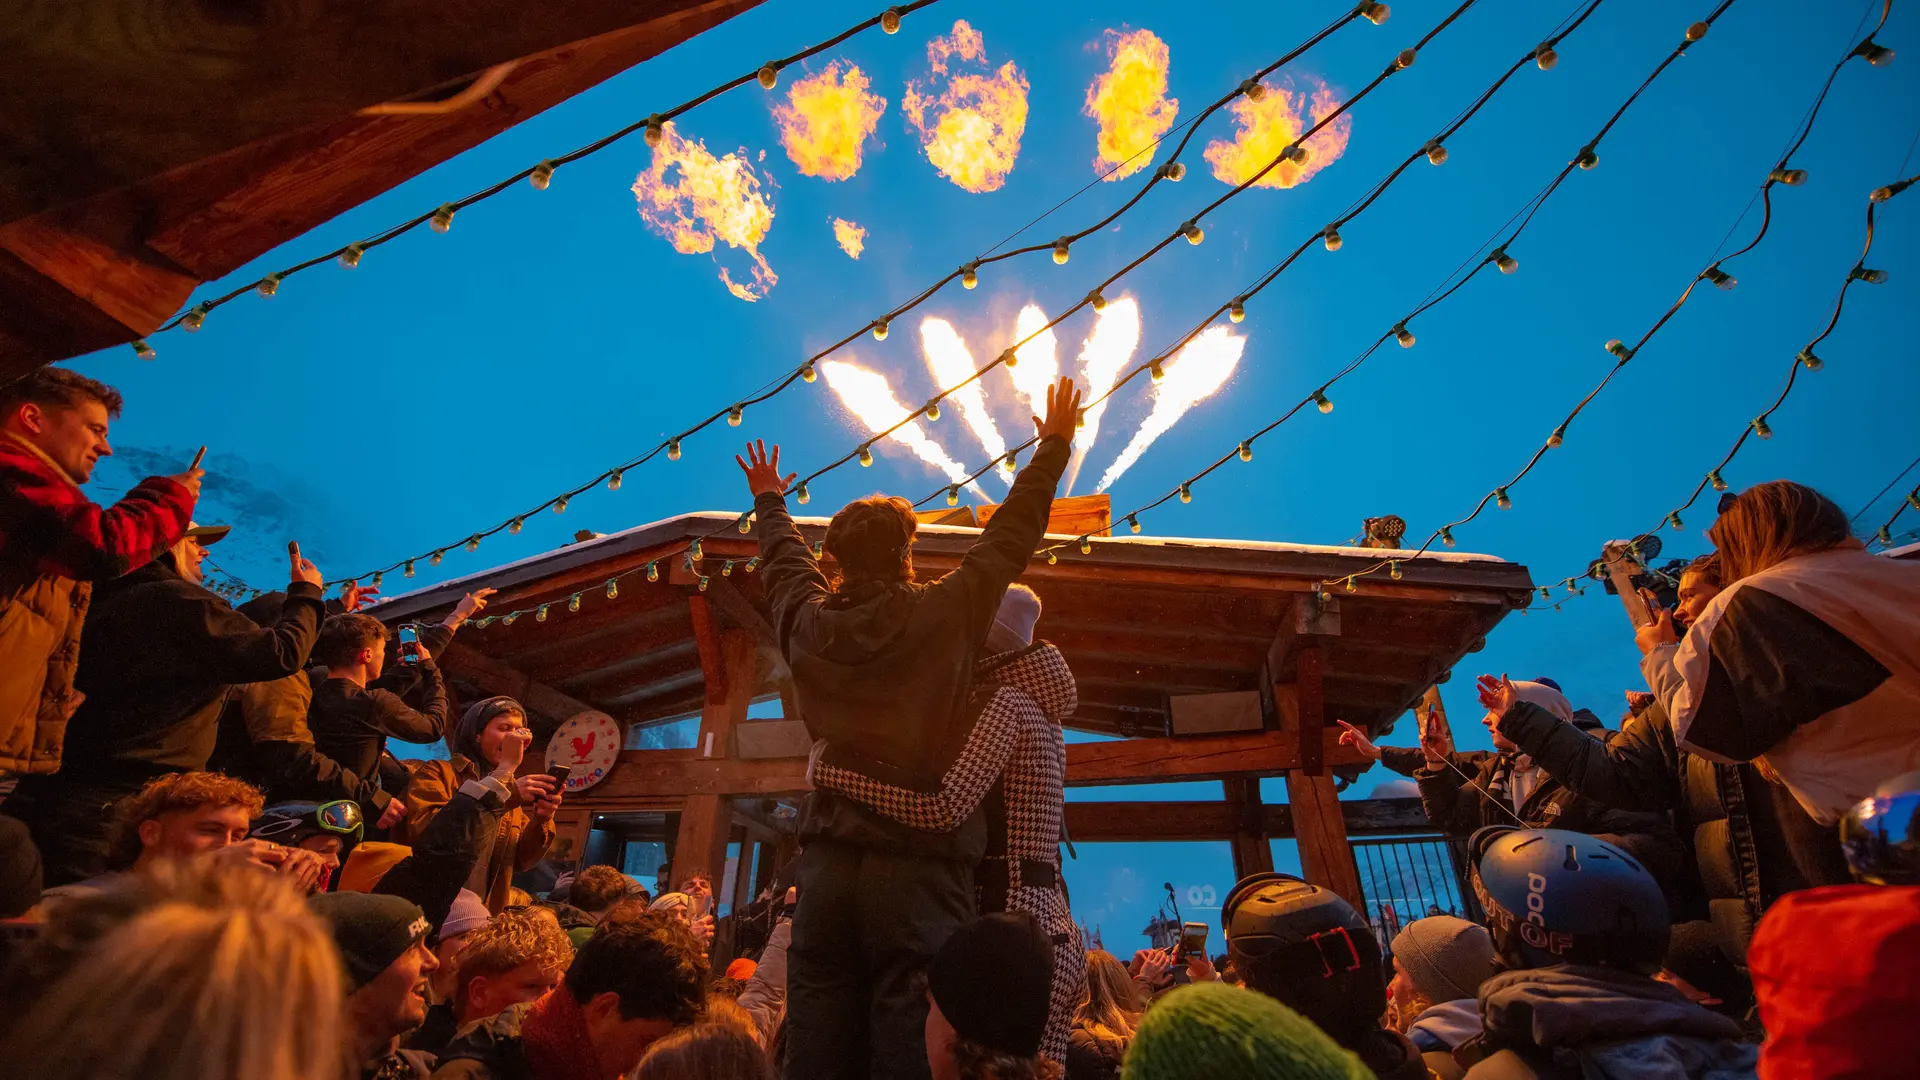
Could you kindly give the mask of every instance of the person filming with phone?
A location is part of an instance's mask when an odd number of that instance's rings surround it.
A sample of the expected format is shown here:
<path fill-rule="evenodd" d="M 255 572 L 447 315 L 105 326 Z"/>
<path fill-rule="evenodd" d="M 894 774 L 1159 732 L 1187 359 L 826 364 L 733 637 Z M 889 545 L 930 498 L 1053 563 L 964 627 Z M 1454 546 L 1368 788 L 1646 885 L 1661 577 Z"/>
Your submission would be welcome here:
<path fill-rule="evenodd" d="M 308 719 L 317 749 L 361 777 L 374 775 L 389 737 L 412 743 L 433 743 L 443 738 L 447 728 L 449 705 L 443 678 L 429 655 L 414 642 L 424 707 L 415 709 L 398 695 L 377 685 L 385 669 L 387 630 L 381 622 L 368 614 L 346 613 L 327 618 L 314 649 L 314 661 L 325 668 L 324 679 L 316 679 Z M 399 661 L 405 666 L 409 658 L 404 646 Z"/>

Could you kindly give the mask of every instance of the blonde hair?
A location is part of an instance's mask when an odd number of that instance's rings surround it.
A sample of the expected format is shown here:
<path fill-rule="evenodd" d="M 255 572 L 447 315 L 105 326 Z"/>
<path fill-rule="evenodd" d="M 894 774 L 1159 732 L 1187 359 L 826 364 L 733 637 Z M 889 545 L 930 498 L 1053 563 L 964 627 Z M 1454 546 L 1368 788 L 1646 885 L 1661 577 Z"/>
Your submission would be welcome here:
<path fill-rule="evenodd" d="M 1087 979 L 1076 1019 L 1096 1034 L 1122 1040 L 1131 1039 L 1141 1014 L 1137 1006 L 1135 985 L 1125 966 L 1111 953 L 1095 949 L 1086 953 Z"/>
<path fill-rule="evenodd" d="M 141 853 L 143 846 L 138 834 L 139 825 L 169 813 L 192 810 L 205 806 L 220 808 L 235 806 L 244 808 L 250 821 L 260 816 L 265 804 L 261 790 L 240 780 L 218 773 L 198 771 L 165 774 L 150 781 L 137 793 L 122 800 L 115 808 L 115 825 L 110 858 L 113 866 L 130 867 Z"/>
<path fill-rule="evenodd" d="M 703 1023 L 670 1033 L 650 1045 L 633 1076 L 635 1080 L 774 1080 L 775 1072 L 770 1058 L 753 1035 L 732 1023 Z"/>
<path fill-rule="evenodd" d="M 1723 582 L 1729 585 L 1793 557 L 1836 548 L 1852 538 L 1845 511 L 1814 489 L 1791 481 L 1779 480 L 1757 485 L 1740 494 L 1708 530 L 1708 537 L 1720 553 Z"/>
<path fill-rule="evenodd" d="M 527 963 L 539 963 L 543 970 L 562 974 L 572 961 L 574 951 L 571 941 L 554 920 L 528 912 L 503 911 L 484 926 L 474 931 L 455 962 L 457 967 L 453 1000 L 457 1015 L 465 1019 L 468 989 L 471 979 L 482 976 L 500 977 Z"/>
<path fill-rule="evenodd" d="M 329 932 L 285 879 L 254 868 L 196 860 L 191 864 L 160 863 L 121 896 L 110 897 L 92 912 L 74 911 L 61 927 L 70 964 L 41 985 L 0 1043 L 0 1056 L 23 1074 L 46 1080 L 136 1076 L 158 1080 L 344 1080 L 352 1071 L 343 1017 L 346 990 L 343 968 Z M 76 933 L 101 932 L 91 940 L 77 940 Z M 80 909 L 92 901 L 76 900 L 65 906 Z"/>

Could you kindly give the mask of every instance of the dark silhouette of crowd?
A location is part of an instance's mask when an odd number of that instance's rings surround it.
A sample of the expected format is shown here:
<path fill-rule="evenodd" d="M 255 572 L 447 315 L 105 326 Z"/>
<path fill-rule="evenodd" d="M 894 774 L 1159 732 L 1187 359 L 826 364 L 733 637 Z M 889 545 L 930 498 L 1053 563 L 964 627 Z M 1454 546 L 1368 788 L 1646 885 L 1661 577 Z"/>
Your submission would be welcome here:
<path fill-rule="evenodd" d="M 1877 1077 L 1909 1074 L 1902 1024 L 1920 1004 L 1920 566 L 1869 554 L 1830 499 L 1781 480 L 1740 492 L 1707 533 L 1715 548 L 1680 574 L 1676 603 L 1635 629 L 1644 676 L 1617 731 L 1572 704 L 1553 679 L 1478 679 L 1492 751 L 1457 752 L 1438 716 L 1422 716 L 1417 748 L 1382 747 L 1348 724 L 1340 740 L 1416 781 L 1432 828 L 1460 839 L 1479 922 L 1437 912 L 1385 932 L 1360 900 L 1290 874 L 1253 874 L 1234 886 L 1220 910 L 1225 952 L 1143 949 L 1128 962 L 1085 944 L 1063 881 L 1065 744 L 1078 690 L 1036 594 L 1017 583 L 1042 538 L 1082 410 L 1070 379 L 1049 389 L 1029 461 L 957 570 L 929 583 L 913 573 L 917 519 L 905 500 L 873 496 L 840 509 L 816 553 L 788 516 L 779 448 L 753 444 L 739 460 L 752 496 L 773 630 L 813 745 L 798 857 L 753 904 L 716 924 L 711 880 L 647 887 L 611 866 L 580 866 L 534 896 L 519 887 L 547 860 L 563 786 L 532 764 L 529 710 L 509 696 L 458 704 L 433 659 L 489 597 L 478 589 L 442 623 L 397 632 L 361 610 L 378 592 L 356 586 L 325 600 L 320 571 L 290 544 L 287 586 L 236 608 L 203 584 L 206 554 L 229 530 L 193 521 L 201 470 L 145 479 L 104 509 L 83 493 L 123 402 L 113 389 L 53 367 L 0 386 L 0 771 L 0 1062 L 31 1078 L 643 1080 L 1124 1080 Z M 446 760 L 400 762 L 388 741 L 447 744 Z"/>

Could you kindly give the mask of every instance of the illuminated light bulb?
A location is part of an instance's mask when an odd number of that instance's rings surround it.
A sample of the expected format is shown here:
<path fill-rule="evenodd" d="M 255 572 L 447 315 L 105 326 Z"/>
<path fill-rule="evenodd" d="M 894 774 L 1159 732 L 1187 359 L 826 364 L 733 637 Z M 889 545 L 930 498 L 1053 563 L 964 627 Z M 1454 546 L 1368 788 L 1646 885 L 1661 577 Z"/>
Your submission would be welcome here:
<path fill-rule="evenodd" d="M 1343 239 L 1336 226 L 1328 225 L 1323 233 L 1325 248 L 1330 252 L 1338 252 L 1343 245 Z"/>
<path fill-rule="evenodd" d="M 358 266 L 365 252 L 364 246 L 356 242 L 348 245 L 339 253 L 338 260 L 340 266 L 347 269 L 353 269 Z"/>
<path fill-rule="evenodd" d="M 180 320 L 180 325 L 189 332 L 197 332 L 201 330 L 204 324 L 206 311 L 210 308 L 204 303 L 187 312 Z"/>
<path fill-rule="evenodd" d="M 1266 95 L 1266 87 L 1256 78 L 1249 77 L 1241 83 L 1239 89 L 1249 100 L 1256 103 L 1262 101 Z"/>
<path fill-rule="evenodd" d="M 521 532 L 524 525 L 524 519 L 517 517 L 511 521 L 508 528 L 509 534 L 517 534 Z"/>
<path fill-rule="evenodd" d="M 691 542 L 688 551 L 688 556 L 690 560 L 701 560 L 703 557 L 703 546 L 700 538 L 694 538 Z"/>
<path fill-rule="evenodd" d="M 1678 511 L 1674 511 L 1668 515 L 1667 522 L 1675 531 L 1684 531 L 1684 526 Z"/>
<path fill-rule="evenodd" d="M 1804 169 L 1792 169 L 1781 166 L 1772 170 L 1769 175 L 1769 181 L 1790 186 L 1799 186 L 1805 182 L 1807 174 Z"/>
<path fill-rule="evenodd" d="M 1550 599 L 1550 592 L 1549 588 L 1545 586 L 1540 586 L 1538 591 L 1542 599 L 1545 600 Z"/>
<path fill-rule="evenodd" d="M 1454 547 L 1456 542 L 1451 532 L 1449 527 L 1442 527 L 1440 531 L 1440 537 L 1444 545 L 1448 547 Z"/>
<path fill-rule="evenodd" d="M 735 405 L 728 411 L 727 420 L 729 426 L 738 427 L 743 421 L 743 408 L 739 405 Z"/>
<path fill-rule="evenodd" d="M 817 381 L 818 375 L 817 368 L 813 361 L 809 360 L 802 367 L 800 373 L 803 382 L 811 384 Z"/>
<path fill-rule="evenodd" d="M 804 505 L 809 503 L 811 498 L 810 490 L 807 484 L 801 483 L 796 490 L 796 499 L 799 504 Z"/>
<path fill-rule="evenodd" d="M 868 446 L 863 445 L 860 449 L 858 457 L 858 462 L 861 467 L 870 467 L 873 463 L 873 457 Z"/>
<path fill-rule="evenodd" d="M 535 615 L 536 622 L 543 623 L 547 621 L 549 608 L 547 604 L 542 604 L 537 609 Z"/>
<path fill-rule="evenodd" d="M 1239 459 L 1243 462 L 1250 462 L 1253 458 L 1253 450 L 1250 440 L 1243 440 L 1238 447 L 1238 453 Z"/>
<path fill-rule="evenodd" d="M 901 13 L 898 7 L 890 7 L 883 12 L 880 17 L 880 25 L 883 31 L 888 34 L 895 34 L 899 31 L 901 22 Z"/>
<path fill-rule="evenodd" d="M 1495 501 L 1499 509 L 1504 510 L 1511 508 L 1511 500 L 1506 487 L 1503 486 L 1496 489 L 1495 494 Z"/>
<path fill-rule="evenodd" d="M 1623 362 L 1629 360 L 1634 352 L 1619 339 L 1610 339 L 1605 345 L 1605 350 Z"/>
<path fill-rule="evenodd" d="M 383 572 L 377 571 L 373 574 L 372 582 L 372 586 L 375 591 L 382 589 L 384 575 Z"/>
<path fill-rule="evenodd" d="M 1641 544 L 1637 538 L 1628 544 L 1628 554 L 1637 562 L 1644 561 Z"/>
<path fill-rule="evenodd" d="M 1394 580 L 1401 580 L 1403 575 L 1399 561 L 1389 561 L 1388 566 L 1389 577 Z"/>
<path fill-rule="evenodd" d="M 659 570 L 657 561 L 650 561 L 647 565 L 646 574 L 648 582 L 657 582 L 659 579 Z"/>
<path fill-rule="evenodd" d="M 132 348 L 138 358 L 144 361 L 151 361 L 156 357 L 156 350 L 143 338 L 132 341 Z"/>
<path fill-rule="evenodd" d="M 430 557 L 430 565 L 437 566 L 441 564 L 445 553 L 444 549 L 440 549 L 433 552 Z"/>
<path fill-rule="evenodd" d="M 1088 295 L 1087 300 L 1089 304 L 1096 313 L 1103 312 L 1109 304 L 1101 290 L 1097 289 Z"/>
<path fill-rule="evenodd" d="M 614 599 L 618 597 L 618 579 L 609 579 L 606 584 L 606 594 L 609 599 Z"/>
<path fill-rule="evenodd" d="M 1157 358 L 1149 363 L 1149 372 L 1151 380 L 1155 382 L 1161 381 L 1164 377 L 1163 361 Z"/>
<path fill-rule="evenodd" d="M 1701 276 L 1722 290 L 1731 291 L 1737 284 L 1737 279 L 1716 266 L 1707 268 Z"/>
<path fill-rule="evenodd" d="M 411 578 L 415 576 L 415 561 L 410 559 L 405 562 L 403 569 L 404 577 Z"/>
<path fill-rule="evenodd" d="M 736 525 L 737 531 L 742 534 L 750 534 L 753 523 L 753 515 L 750 513 L 741 516 Z"/>
<path fill-rule="evenodd" d="M 1542 43 L 1535 50 L 1533 54 L 1538 68 L 1543 71 L 1552 70 L 1559 58 L 1557 52 L 1550 44 Z"/>
<path fill-rule="evenodd" d="M 1060 237 L 1054 244 L 1052 250 L 1052 259 L 1056 264 L 1065 265 L 1070 259 L 1070 241 L 1065 237 Z"/>
<path fill-rule="evenodd" d="M 1809 349 L 1803 349 L 1797 358 L 1802 365 L 1809 371 L 1818 371 L 1824 369 L 1824 361 Z"/>
<path fill-rule="evenodd" d="M 1335 406 L 1323 390 L 1315 390 L 1311 396 L 1319 411 L 1323 414 L 1330 414 Z"/>
<path fill-rule="evenodd" d="M 969 290 L 976 288 L 978 284 L 977 263 L 970 263 L 962 268 L 961 280 L 963 287 Z"/>
<path fill-rule="evenodd" d="M 1393 332 L 1399 345 L 1404 348 L 1412 348 L 1416 342 L 1415 336 L 1404 323 L 1398 323 L 1394 328 Z"/>
<path fill-rule="evenodd" d="M 1756 436 L 1762 439 L 1770 439 L 1772 435 L 1772 431 L 1764 417 L 1757 417 L 1752 421 L 1751 426 Z"/>
<path fill-rule="evenodd" d="M 872 336 L 877 341 L 886 341 L 889 332 L 890 318 L 882 317 L 875 321 L 872 328 Z"/>
<path fill-rule="evenodd" d="M 659 113 L 655 113 L 649 116 L 645 122 L 643 133 L 643 140 L 649 148 L 657 148 L 664 135 L 664 122 Z"/>
<path fill-rule="evenodd" d="M 1728 489 L 1728 485 L 1721 475 L 1718 469 L 1710 471 L 1707 475 L 1707 479 L 1715 492 L 1723 492 Z"/>
<path fill-rule="evenodd" d="M 1396 70 L 1404 70 L 1412 66 L 1417 58 L 1417 50 L 1413 48 L 1408 48 L 1401 51 L 1395 59 L 1394 66 Z"/>
<path fill-rule="evenodd" d="M 723 564 L 721 572 L 721 576 L 726 577 L 731 577 L 734 566 L 734 560 L 728 559 Z"/>
<path fill-rule="evenodd" d="M 1126 520 L 1131 533 L 1136 534 L 1140 534 L 1142 527 L 1136 515 L 1129 515 Z"/>
<path fill-rule="evenodd" d="M 1685 32 L 1686 42 L 1696 42 L 1704 38 L 1710 29 L 1710 24 L 1704 21 L 1698 21 L 1691 24 Z"/>
<path fill-rule="evenodd" d="M 451 204 L 443 204 L 430 216 L 430 225 L 433 230 L 443 234 L 449 231 L 452 224 L 455 211 Z"/>
<path fill-rule="evenodd" d="M 1162 165 L 1159 171 L 1161 175 L 1170 182 L 1178 183 L 1185 178 L 1187 168 L 1183 162 L 1173 161 Z"/>
<path fill-rule="evenodd" d="M 1910 492 L 1906 498 L 1908 505 L 1916 510 L 1920 510 L 1920 489 L 1916 489 Z"/>
<path fill-rule="evenodd" d="M 1190 482 L 1183 482 L 1179 488 L 1179 495 L 1180 501 L 1184 504 L 1190 504 L 1192 500 L 1192 495 Z"/>
<path fill-rule="evenodd" d="M 469 552 L 476 552 L 480 544 L 480 538 L 476 535 L 471 537 L 465 544 L 465 549 Z"/>
<path fill-rule="evenodd" d="M 1228 316 L 1231 322 L 1237 324 L 1243 322 L 1246 316 L 1244 299 L 1236 299 L 1228 306 Z"/>
<path fill-rule="evenodd" d="M 1573 578 L 1569 578 L 1564 580 L 1566 591 L 1570 594 L 1577 594 L 1579 591 Z"/>
<path fill-rule="evenodd" d="M 1193 221 L 1188 221 L 1181 228 L 1181 233 L 1190 245 L 1200 245 L 1204 239 L 1204 231 Z"/>
<path fill-rule="evenodd" d="M 561 496 L 556 499 L 553 504 L 553 509 L 556 514 L 564 513 L 568 507 L 569 501 L 569 496 Z"/>
<path fill-rule="evenodd" d="M 1357 584 L 1354 576 L 1350 575 L 1344 579 L 1344 587 L 1345 591 L 1352 593 L 1357 591 Z"/>
<path fill-rule="evenodd" d="M 262 297 L 271 297 L 277 294 L 278 287 L 282 279 L 278 273 L 270 273 L 264 277 L 256 284 L 255 289 Z"/>
<path fill-rule="evenodd" d="M 998 358 L 999 363 L 1010 369 L 1017 367 L 1018 363 L 1018 354 L 1014 348 L 1008 347 Z"/>
<path fill-rule="evenodd" d="M 1874 202 L 1885 202 L 1908 188 L 1914 182 L 1910 179 L 1900 181 L 1893 184 L 1877 188 L 1870 194 L 1870 200 Z"/>
<path fill-rule="evenodd" d="M 549 187 L 554 171 L 554 165 L 549 161 L 543 160 L 530 171 L 528 178 L 530 184 L 534 189 L 544 191 Z"/>
<path fill-rule="evenodd" d="M 1364 2 L 1359 5 L 1359 14 L 1376 25 L 1381 25 L 1389 19 L 1391 10 L 1388 4 L 1377 2 Z"/>
<path fill-rule="evenodd" d="M 1446 147 L 1437 140 L 1431 140 L 1426 144 L 1425 151 L 1429 162 L 1436 166 L 1443 165 L 1448 159 L 1449 153 Z"/>
<path fill-rule="evenodd" d="M 1050 565 L 1057 565 L 1058 562 L 1057 553 L 1050 551 L 1047 554 L 1047 563 Z"/>
<path fill-rule="evenodd" d="M 950 485 L 946 492 L 946 501 L 948 506 L 958 506 L 960 499 L 960 494 L 958 485 Z"/>
<path fill-rule="evenodd" d="M 1883 545 L 1891 546 L 1891 539 L 1890 527 L 1884 525 L 1875 535 L 1875 540 Z"/>
<path fill-rule="evenodd" d="M 623 480 L 623 470 L 614 470 L 609 475 L 607 479 L 607 487 L 609 491 L 620 491 Z"/>
<path fill-rule="evenodd" d="M 581 600 L 581 595 L 576 593 L 570 597 L 567 605 L 569 613 L 576 613 L 580 610 Z"/>
<path fill-rule="evenodd" d="M 1856 266 L 1849 274 L 1849 280 L 1858 280 L 1871 284 L 1884 284 L 1888 279 L 1888 273 L 1880 269 L 1871 269 L 1860 266 Z"/>
<path fill-rule="evenodd" d="M 757 556 L 750 557 L 744 565 L 745 572 L 749 574 L 754 573 L 758 568 L 761 559 Z"/>
<path fill-rule="evenodd" d="M 1009 450 L 1001 462 L 1001 468 L 1011 476 L 1016 472 L 1018 461 L 1018 448 L 1014 448 Z"/>
<path fill-rule="evenodd" d="M 1304 164 L 1309 156 L 1307 148 L 1295 142 L 1284 149 L 1281 156 L 1284 160 L 1297 164 Z"/>
<path fill-rule="evenodd" d="M 670 461 L 678 461 L 681 457 L 681 444 L 678 438 L 670 439 L 667 445 L 667 456 Z"/>
<path fill-rule="evenodd" d="M 817 560 L 823 556 L 823 541 L 816 541 L 812 546 L 811 550 L 814 558 Z"/>
<path fill-rule="evenodd" d="M 1092 546 L 1090 539 L 1084 536 L 1079 540 L 1079 548 L 1082 554 L 1091 554 Z"/>
<path fill-rule="evenodd" d="M 1493 260 L 1501 272 L 1505 274 L 1511 274 L 1518 270 L 1518 260 L 1508 254 L 1503 245 L 1494 251 Z"/>
<path fill-rule="evenodd" d="M 1548 448 L 1558 448 L 1562 446 L 1565 435 L 1566 425 L 1563 423 L 1554 429 L 1547 441 Z"/>
<path fill-rule="evenodd" d="M 769 63 L 759 68 L 757 75 L 758 82 L 764 90 L 772 90 L 777 86 L 779 71 L 773 64 Z"/>
<path fill-rule="evenodd" d="M 1581 148 L 1574 162 L 1583 170 L 1590 170 L 1596 167 L 1598 162 L 1597 151 L 1591 146 Z"/>
<path fill-rule="evenodd" d="M 928 402 L 923 410 L 925 417 L 930 421 L 938 421 L 941 417 L 942 413 L 940 405 L 940 399 L 936 398 Z"/>
<path fill-rule="evenodd" d="M 1880 67 L 1885 66 L 1895 58 L 1895 50 L 1878 44 L 1870 36 L 1856 48 L 1854 54 L 1864 57 L 1871 66 Z"/>

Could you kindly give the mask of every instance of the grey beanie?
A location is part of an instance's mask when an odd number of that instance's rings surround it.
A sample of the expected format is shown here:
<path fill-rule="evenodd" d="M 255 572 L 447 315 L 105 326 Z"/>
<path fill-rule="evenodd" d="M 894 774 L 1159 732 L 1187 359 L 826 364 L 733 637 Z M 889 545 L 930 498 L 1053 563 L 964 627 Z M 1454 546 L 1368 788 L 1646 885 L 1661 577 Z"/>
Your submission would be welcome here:
<path fill-rule="evenodd" d="M 1391 948 L 1396 965 L 1410 978 L 1421 993 L 1435 1003 L 1478 997 L 1479 986 L 1494 973 L 1495 951 L 1489 932 L 1481 925 L 1451 916 L 1439 915 L 1420 919 L 1409 924 L 1393 939 Z"/>

